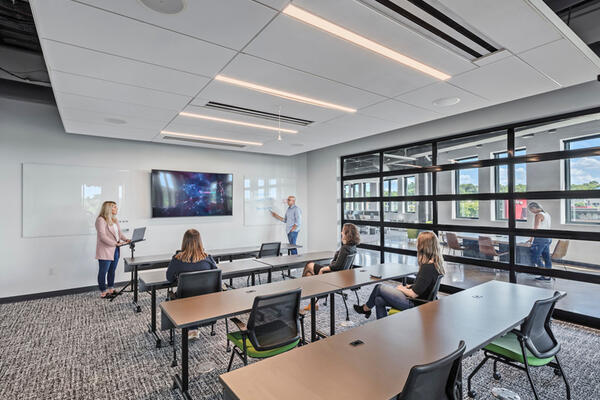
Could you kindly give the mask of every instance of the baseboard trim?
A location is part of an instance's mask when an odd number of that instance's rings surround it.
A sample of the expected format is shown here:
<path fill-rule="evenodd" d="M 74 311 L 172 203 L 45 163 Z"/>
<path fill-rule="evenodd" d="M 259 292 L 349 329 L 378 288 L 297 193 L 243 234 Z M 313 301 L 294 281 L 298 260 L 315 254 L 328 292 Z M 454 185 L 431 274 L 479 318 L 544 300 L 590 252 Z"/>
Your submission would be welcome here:
<path fill-rule="evenodd" d="M 91 286 L 87 286 L 61 290 L 37 293 L 30 294 L 24 295 L 5 297 L 0 298 L 0 304 L 4 304 L 11 303 L 55 297 L 74 294 L 78 294 L 93 291 L 98 291 L 98 285 L 93 285 Z M 115 283 L 115 287 L 120 287 L 130 282 L 129 281 L 124 281 Z"/>

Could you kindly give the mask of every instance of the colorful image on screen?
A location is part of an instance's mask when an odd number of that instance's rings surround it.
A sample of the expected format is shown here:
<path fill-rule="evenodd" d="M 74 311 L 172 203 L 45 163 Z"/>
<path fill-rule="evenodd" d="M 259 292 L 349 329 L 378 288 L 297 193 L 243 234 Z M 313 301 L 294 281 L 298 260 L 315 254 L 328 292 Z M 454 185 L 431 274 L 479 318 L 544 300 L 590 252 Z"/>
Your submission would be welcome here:
<path fill-rule="evenodd" d="M 195 172 L 152 170 L 151 181 L 152 214 L 153 218 L 168 217 L 199 216 L 215 216 L 232 215 L 232 184 L 233 178 L 232 174 L 201 173 Z"/>

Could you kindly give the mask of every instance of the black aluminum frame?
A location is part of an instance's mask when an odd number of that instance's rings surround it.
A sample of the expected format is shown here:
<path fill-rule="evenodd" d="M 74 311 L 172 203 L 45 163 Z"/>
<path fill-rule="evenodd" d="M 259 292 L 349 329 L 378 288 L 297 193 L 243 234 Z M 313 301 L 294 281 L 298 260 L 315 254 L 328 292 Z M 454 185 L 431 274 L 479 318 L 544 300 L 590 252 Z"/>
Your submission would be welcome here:
<path fill-rule="evenodd" d="M 600 147 L 572 150 L 564 150 L 542 153 L 515 156 L 515 129 L 537 124 L 541 124 L 600 112 L 600 106 L 575 112 L 488 128 L 459 134 L 342 156 L 340 160 L 341 176 L 340 182 L 342 197 L 340 204 L 341 224 L 350 223 L 378 227 L 380 235 L 380 245 L 359 244 L 359 248 L 380 251 L 380 261 L 384 262 L 385 253 L 393 253 L 412 256 L 416 256 L 415 250 L 386 247 L 384 239 L 384 228 L 390 227 L 432 230 L 437 234 L 441 231 L 462 232 L 507 235 L 509 239 L 509 262 L 501 262 L 457 256 L 445 255 L 448 261 L 509 271 L 510 282 L 517 283 L 517 273 L 535 274 L 589 283 L 600 284 L 600 274 L 577 272 L 554 269 L 546 269 L 516 264 L 516 236 L 532 236 L 562 239 L 600 241 L 600 232 L 557 230 L 539 230 L 516 228 L 514 204 L 516 200 L 551 199 L 600 198 L 600 190 L 559 190 L 515 192 L 515 164 L 525 164 L 590 156 L 600 156 Z M 495 167 L 502 165 L 508 165 L 508 193 L 437 194 L 437 172 L 486 167 Z M 472 200 L 508 200 L 508 227 L 455 225 L 438 224 L 438 201 L 444 201 Z M 471 162 L 437 165 L 437 151 L 438 143 L 453 139 L 464 138 L 501 131 L 506 132 L 508 158 L 493 158 Z M 416 223 L 384 222 L 384 205 L 385 201 L 432 201 L 432 224 Z M 432 175 L 431 194 L 410 196 L 383 196 L 383 179 L 389 176 L 416 175 L 428 172 Z M 384 153 L 421 145 L 432 145 L 432 165 L 384 172 Z M 367 178 L 379 178 L 380 196 L 353 198 L 344 198 L 344 182 Z M 344 214 L 344 204 L 364 201 L 379 202 L 379 220 L 347 220 Z M 344 161 L 363 155 L 379 155 L 379 172 L 344 175 Z M 582 319 L 589 320 L 589 316 L 581 315 Z"/>

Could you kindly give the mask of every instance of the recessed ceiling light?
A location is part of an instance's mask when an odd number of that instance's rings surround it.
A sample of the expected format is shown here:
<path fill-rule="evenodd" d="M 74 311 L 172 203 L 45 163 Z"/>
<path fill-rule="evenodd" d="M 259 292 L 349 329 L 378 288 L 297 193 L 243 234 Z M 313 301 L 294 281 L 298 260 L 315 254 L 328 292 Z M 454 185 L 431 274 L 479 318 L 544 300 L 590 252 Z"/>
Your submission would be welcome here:
<path fill-rule="evenodd" d="M 156 12 L 164 14 L 176 14 L 180 12 L 185 8 L 185 4 L 184 0 L 139 0 L 143 5 L 147 7 Z"/>
<path fill-rule="evenodd" d="M 126 124 L 127 122 L 128 121 L 118 118 L 105 118 L 105 121 L 114 124 Z"/>
<path fill-rule="evenodd" d="M 280 128 L 273 126 L 251 123 L 246 122 L 215 117 L 199 114 L 184 112 L 180 112 L 179 115 L 189 117 L 219 122 L 229 123 L 231 124 L 250 127 L 269 130 L 274 131 L 294 134 L 299 132 L 296 130 Z"/>
<path fill-rule="evenodd" d="M 456 97 L 447 97 L 445 98 L 440 98 L 433 101 L 432 104 L 439 107 L 445 107 L 454 105 L 458 104 L 461 100 L 460 98 Z"/>
<path fill-rule="evenodd" d="M 179 137 L 196 139 L 207 140 L 216 142 L 229 143 L 233 143 L 249 145 L 256 146 L 261 146 L 264 144 L 260 142 L 255 142 L 239 140 L 205 136 L 192 134 L 175 132 L 163 130 L 161 133 L 163 135 L 175 136 Z"/>
<path fill-rule="evenodd" d="M 216 75 L 215 80 L 231 84 L 253 90 L 275 96 L 295 101 L 313 105 L 331 109 L 334 109 L 347 112 L 355 112 L 358 110 L 351 108 L 327 102 L 307 97 L 284 91 L 267 87 L 253 83 L 232 78 L 221 75 Z"/>
<path fill-rule="evenodd" d="M 359 46 L 374 52 L 431 76 L 440 80 L 448 80 L 451 76 L 427 65 L 375 42 L 315 15 L 295 6 L 290 4 L 282 12 L 287 15 L 339 37 Z"/>

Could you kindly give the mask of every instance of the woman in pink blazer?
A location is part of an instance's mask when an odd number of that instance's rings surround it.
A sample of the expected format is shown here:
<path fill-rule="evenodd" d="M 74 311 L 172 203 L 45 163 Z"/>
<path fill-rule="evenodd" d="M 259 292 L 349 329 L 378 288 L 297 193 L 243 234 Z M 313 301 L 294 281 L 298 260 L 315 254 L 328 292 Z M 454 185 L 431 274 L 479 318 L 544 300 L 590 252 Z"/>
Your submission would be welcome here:
<path fill-rule="evenodd" d="M 118 245 L 124 244 L 130 241 L 123 235 L 116 217 L 118 210 L 116 203 L 112 201 L 105 201 L 102 206 L 100 213 L 96 221 L 95 226 L 97 233 L 96 258 L 99 262 L 98 283 L 101 294 L 100 298 L 109 298 L 114 296 L 115 291 L 114 286 L 115 272 L 119 259 L 120 253 Z M 108 289 L 106 281 L 108 278 Z"/>

